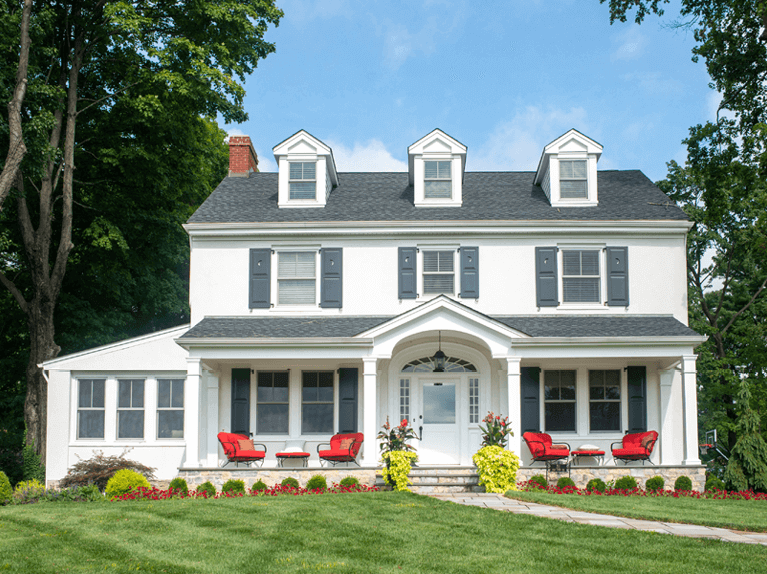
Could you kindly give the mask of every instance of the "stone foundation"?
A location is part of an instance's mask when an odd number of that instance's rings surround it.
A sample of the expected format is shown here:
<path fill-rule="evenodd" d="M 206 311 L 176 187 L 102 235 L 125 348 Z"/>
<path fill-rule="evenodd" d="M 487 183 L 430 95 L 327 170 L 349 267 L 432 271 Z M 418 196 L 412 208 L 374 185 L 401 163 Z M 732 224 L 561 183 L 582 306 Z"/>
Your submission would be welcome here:
<path fill-rule="evenodd" d="M 692 480 L 693 489 L 702 492 L 705 486 L 706 470 L 705 466 L 679 466 L 625 465 L 618 466 L 580 466 L 574 465 L 570 467 L 570 476 L 578 488 L 584 488 L 591 478 L 599 478 L 606 482 L 615 480 L 628 475 L 635 478 L 639 486 L 643 488 L 646 480 L 654 476 L 661 476 L 665 481 L 665 489 L 672 489 L 676 480 L 679 476 L 687 476 Z M 517 473 L 517 481 L 525 481 L 536 475 L 546 475 L 546 470 L 544 466 L 520 468 Z M 563 476 L 568 476 L 567 470 L 561 471 L 549 471 L 548 480 L 550 484 L 555 484 L 558 479 Z"/>
<path fill-rule="evenodd" d="M 347 476 L 354 476 L 362 485 L 375 486 L 377 469 L 369 468 L 322 467 L 308 468 L 264 468 L 242 467 L 220 468 L 214 467 L 212 468 L 180 468 L 178 475 L 186 480 L 189 487 L 194 488 L 209 480 L 219 491 L 224 483 L 231 479 L 239 479 L 244 481 L 249 490 L 256 481 L 261 480 L 269 487 L 279 484 L 287 477 L 294 477 L 299 483 L 303 488 L 313 475 L 321 475 L 325 477 L 328 484 L 338 483 Z"/>

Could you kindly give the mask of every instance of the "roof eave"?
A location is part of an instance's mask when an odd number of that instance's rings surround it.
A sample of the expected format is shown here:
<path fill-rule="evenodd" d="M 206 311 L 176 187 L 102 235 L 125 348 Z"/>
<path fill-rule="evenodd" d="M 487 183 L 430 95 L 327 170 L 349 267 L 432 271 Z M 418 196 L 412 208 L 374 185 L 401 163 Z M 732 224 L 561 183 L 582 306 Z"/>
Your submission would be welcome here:
<path fill-rule="evenodd" d="M 343 337 L 308 337 L 256 338 L 192 337 L 181 337 L 174 340 L 177 344 L 186 349 L 197 348 L 245 347 L 278 348 L 292 347 L 317 348 L 341 347 L 348 348 L 353 347 L 368 348 L 373 346 L 373 338 Z"/>

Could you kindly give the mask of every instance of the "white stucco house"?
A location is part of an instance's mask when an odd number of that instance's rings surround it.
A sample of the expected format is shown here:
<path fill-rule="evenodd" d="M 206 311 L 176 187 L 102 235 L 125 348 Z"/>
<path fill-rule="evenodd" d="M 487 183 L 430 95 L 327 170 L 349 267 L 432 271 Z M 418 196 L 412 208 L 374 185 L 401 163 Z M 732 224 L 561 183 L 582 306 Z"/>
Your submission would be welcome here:
<path fill-rule="evenodd" d="M 543 431 L 575 447 L 584 443 L 600 446 L 613 466 L 608 446 L 628 431 L 657 430 L 661 436 L 651 458 L 657 466 L 699 467 L 695 347 L 705 339 L 687 327 L 686 236 L 692 222 L 640 171 L 597 170 L 603 146 L 572 129 L 543 148 L 538 165 L 525 172 L 465 172 L 467 147 L 437 128 L 407 148 L 408 173 L 349 173 L 338 170 L 330 147 L 302 129 L 273 148 L 279 173 L 260 173 L 249 137 L 230 137 L 230 174 L 186 223 L 191 245 L 191 324 L 48 361 L 42 366 L 49 381 L 48 480 L 61 479 L 72 464 L 98 450 L 115 455 L 130 447 L 130 457 L 157 468 L 157 478 L 173 478 L 181 469 L 216 468 L 224 456 L 215 434 L 221 431 L 249 433 L 269 447 L 265 467 L 276 466 L 275 454 L 290 440 L 304 440 L 316 467 L 316 446 L 338 432 L 364 432 L 362 468 L 380 465 L 375 436 L 388 417 L 393 423 L 406 417 L 422 438 L 416 443 L 421 465 L 469 465 L 480 443 L 479 424 L 488 411 L 509 416 L 514 433 L 509 446 L 529 466 L 530 454 L 520 437 L 525 430 Z M 433 357 L 440 349 L 447 357 L 444 369 L 435 369 Z"/>

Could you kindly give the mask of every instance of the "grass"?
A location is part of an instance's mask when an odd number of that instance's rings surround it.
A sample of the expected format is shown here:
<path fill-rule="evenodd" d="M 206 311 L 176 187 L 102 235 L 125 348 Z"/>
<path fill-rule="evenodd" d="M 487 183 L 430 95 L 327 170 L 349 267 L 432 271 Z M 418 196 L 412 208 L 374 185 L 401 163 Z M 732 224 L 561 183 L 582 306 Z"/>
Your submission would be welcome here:
<path fill-rule="evenodd" d="M 505 495 L 511 498 L 583 511 L 633 518 L 669 522 L 686 523 L 757 532 L 767 532 L 767 502 L 756 500 L 725 500 L 663 497 L 619 496 L 583 496 L 575 494 L 558 494 L 530 491 L 510 491 Z"/>
<path fill-rule="evenodd" d="M 245 573 L 331 572 L 336 573 L 459 573 L 474 574 L 486 572 L 647 573 L 681 572 L 720 573 L 725 566 L 729 574 L 767 571 L 767 547 L 575 524 L 473 507 L 468 507 L 407 493 L 383 492 L 377 493 L 268 498 L 252 497 L 223 500 L 182 500 L 99 503 L 54 503 L 0 508 L 0 572 L 46 573 L 51 572 L 92 572 Z"/>

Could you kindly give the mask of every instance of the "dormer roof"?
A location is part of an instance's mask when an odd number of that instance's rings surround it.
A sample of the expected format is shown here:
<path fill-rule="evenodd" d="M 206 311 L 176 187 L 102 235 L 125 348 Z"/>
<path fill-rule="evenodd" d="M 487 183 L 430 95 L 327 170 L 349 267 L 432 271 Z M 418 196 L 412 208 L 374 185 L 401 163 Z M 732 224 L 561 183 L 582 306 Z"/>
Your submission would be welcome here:
<path fill-rule="evenodd" d="M 408 148 L 409 181 L 411 185 L 414 183 L 414 165 L 416 156 L 425 154 L 440 153 L 459 155 L 461 158 L 461 180 L 465 171 L 467 147 L 456 139 L 450 136 L 437 127 L 428 134 L 412 144 Z"/>
<path fill-rule="evenodd" d="M 601 157 L 603 146 L 597 142 L 573 128 L 544 147 L 536 172 L 534 182 L 536 185 L 540 185 L 549 166 L 549 160 L 552 155 L 564 152 L 580 152 L 595 155 L 597 160 Z"/>
<path fill-rule="evenodd" d="M 332 149 L 320 140 L 309 133 L 302 129 L 273 147 L 273 151 L 275 160 L 279 166 L 280 156 L 289 156 L 293 155 L 297 156 L 322 155 L 327 157 L 328 173 L 334 186 L 338 185 L 338 174 L 334 158 Z"/>

